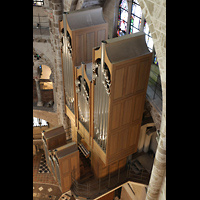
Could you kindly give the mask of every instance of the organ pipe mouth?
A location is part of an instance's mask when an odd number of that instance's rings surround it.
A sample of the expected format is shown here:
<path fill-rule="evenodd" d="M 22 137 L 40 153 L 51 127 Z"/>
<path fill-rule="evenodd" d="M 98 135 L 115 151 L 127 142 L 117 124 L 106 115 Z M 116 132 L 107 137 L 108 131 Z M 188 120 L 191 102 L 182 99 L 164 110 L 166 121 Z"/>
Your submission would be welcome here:
<path fill-rule="evenodd" d="M 107 41 L 106 40 L 102 40 L 101 42 L 107 44 Z"/>

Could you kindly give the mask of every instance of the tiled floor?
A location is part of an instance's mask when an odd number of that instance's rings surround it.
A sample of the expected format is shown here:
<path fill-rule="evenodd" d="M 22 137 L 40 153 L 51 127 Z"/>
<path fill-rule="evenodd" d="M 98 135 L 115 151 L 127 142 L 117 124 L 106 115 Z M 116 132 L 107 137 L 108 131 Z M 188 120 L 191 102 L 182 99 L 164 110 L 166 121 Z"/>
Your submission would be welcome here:
<path fill-rule="evenodd" d="M 59 198 L 62 194 L 58 186 L 52 184 L 40 183 L 33 183 L 33 200 L 47 200 L 51 199 L 54 200 L 58 200 Z"/>
<path fill-rule="evenodd" d="M 49 168 L 45 166 L 44 153 L 45 152 L 41 151 L 36 154 L 38 155 L 33 156 L 33 200 L 50 200 L 48 199 L 55 200 L 69 200 L 71 196 L 71 191 L 69 191 L 65 193 L 62 194 L 62 193 L 58 185 L 57 181 L 55 181 L 53 175 L 45 169 Z"/>
<path fill-rule="evenodd" d="M 33 156 L 33 182 L 40 183 L 46 183 L 58 185 L 58 184 L 54 179 L 53 175 L 50 173 L 39 173 L 40 162 L 41 160 L 42 154 L 45 154 L 43 153 L 45 152 L 41 151 L 36 154 L 38 155 Z"/>
<path fill-rule="evenodd" d="M 50 171 L 46 163 L 45 155 L 43 153 L 41 156 L 40 162 L 39 169 L 38 173 L 50 173 Z"/>

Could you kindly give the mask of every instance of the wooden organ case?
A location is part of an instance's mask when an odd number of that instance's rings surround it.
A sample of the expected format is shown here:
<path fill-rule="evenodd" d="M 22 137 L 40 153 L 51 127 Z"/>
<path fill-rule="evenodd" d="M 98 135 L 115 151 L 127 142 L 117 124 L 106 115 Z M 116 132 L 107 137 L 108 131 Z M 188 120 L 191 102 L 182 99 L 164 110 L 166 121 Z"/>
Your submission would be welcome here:
<path fill-rule="evenodd" d="M 42 133 L 42 138 L 47 148 L 47 150 L 51 150 L 63 145 L 66 144 L 66 134 L 63 126 L 61 125 L 59 126 L 58 126 L 44 130 Z"/>
<path fill-rule="evenodd" d="M 42 137 L 44 148 L 45 156 L 48 166 L 48 167 L 52 174 L 55 180 L 57 181 L 62 192 L 65 192 L 69 190 L 71 186 L 71 173 L 74 172 L 75 178 L 75 179 L 79 179 L 80 175 L 79 153 L 76 143 L 74 142 L 67 143 L 66 138 L 66 133 L 64 130 L 63 126 L 58 126 L 46 130 L 42 132 Z"/>
<path fill-rule="evenodd" d="M 59 26 L 61 39 L 61 46 L 63 74 L 63 82 L 66 108 L 65 112 L 71 121 L 72 133 L 72 140 L 77 143 L 78 147 L 87 158 L 91 159 L 91 165 L 96 177 L 102 177 L 125 166 L 127 157 L 137 151 L 137 147 L 144 106 L 152 58 L 152 54 L 148 49 L 145 40 L 145 34 L 140 32 L 111 39 L 107 39 L 107 32 L 108 26 L 103 19 L 102 8 L 98 7 L 94 9 L 84 9 L 63 14 L 63 21 L 61 21 Z"/>
<path fill-rule="evenodd" d="M 55 176 L 54 166 L 52 157 L 51 152 L 54 149 L 61 146 L 66 144 L 66 133 L 63 126 L 61 125 L 62 126 L 58 126 L 44 130 L 42 133 L 42 138 L 45 155 L 46 161 L 48 165 L 49 169 L 53 174 Z"/>
<path fill-rule="evenodd" d="M 105 165 L 109 165 L 136 152 L 143 112 L 150 70 L 152 59 L 152 53 L 149 51 L 145 42 L 145 37 L 144 33 L 137 33 L 102 41 L 101 46 L 93 49 L 93 84 L 92 88 L 95 89 L 91 92 L 95 95 L 92 100 L 93 117 L 94 123 L 90 125 L 93 126 L 92 138 L 94 138 L 93 143 L 95 149 L 98 149 L 98 154 Z"/>
<path fill-rule="evenodd" d="M 79 180 L 80 174 L 79 153 L 77 146 L 75 142 L 71 142 L 71 143 L 64 145 L 53 150 L 52 156 L 54 161 L 54 167 L 56 179 L 59 184 L 60 187 L 62 192 L 66 192 L 66 191 L 70 190 L 71 184 L 71 173 L 75 172 L 75 178 Z"/>
<path fill-rule="evenodd" d="M 74 125 L 77 126 L 78 112 L 77 102 L 76 95 L 74 80 L 75 80 L 75 67 L 81 66 L 81 62 L 88 63 L 92 61 L 92 48 L 101 44 L 101 41 L 107 39 L 107 29 L 108 24 L 103 19 L 102 7 L 97 7 L 90 9 L 83 9 L 66 13 L 63 14 L 63 20 L 59 24 L 60 35 L 62 46 L 61 50 L 62 56 L 63 76 L 64 90 L 66 110 L 66 113 Z"/>

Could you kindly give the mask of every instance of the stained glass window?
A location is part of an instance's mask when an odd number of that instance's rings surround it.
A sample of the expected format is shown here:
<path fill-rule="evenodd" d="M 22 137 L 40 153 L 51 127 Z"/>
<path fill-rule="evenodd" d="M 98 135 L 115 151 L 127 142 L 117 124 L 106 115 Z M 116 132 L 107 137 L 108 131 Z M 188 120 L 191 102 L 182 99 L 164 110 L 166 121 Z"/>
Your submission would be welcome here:
<path fill-rule="evenodd" d="M 145 40 L 148 48 L 151 53 L 153 49 L 153 40 L 151 34 L 149 30 L 149 27 L 145 19 L 144 22 L 144 30 L 143 30 L 145 34 Z"/>
<path fill-rule="evenodd" d="M 153 63 L 157 65 L 158 67 L 158 63 L 156 54 L 155 53 Z"/>
<path fill-rule="evenodd" d="M 121 0 L 121 2 L 119 6 L 118 21 L 118 26 L 117 35 L 120 36 L 125 35 L 127 31 L 127 27 L 128 15 L 128 5 L 127 0 Z"/>
<path fill-rule="evenodd" d="M 142 16 L 142 11 L 140 6 L 137 0 L 133 0 L 132 7 L 131 17 L 130 26 L 130 33 L 135 33 L 140 31 L 141 22 Z"/>
<path fill-rule="evenodd" d="M 43 6 L 44 4 L 44 0 L 34 0 L 33 2 L 33 6 Z"/>
<path fill-rule="evenodd" d="M 153 40 L 151 34 L 149 30 L 149 27 L 146 21 L 142 15 L 142 10 L 139 4 L 138 0 L 132 0 L 132 4 L 130 20 L 128 23 L 128 5 L 127 0 L 121 0 L 120 2 L 119 9 L 118 22 L 118 26 L 117 35 L 120 36 L 125 35 L 127 32 L 128 31 L 130 35 L 132 33 L 138 33 L 136 32 L 143 31 L 145 34 L 145 40 L 148 48 L 151 53 L 153 50 Z M 129 24 L 130 29 L 131 30 L 127 30 L 127 26 Z M 141 27 L 141 24 L 144 24 L 144 26 L 142 25 Z"/>

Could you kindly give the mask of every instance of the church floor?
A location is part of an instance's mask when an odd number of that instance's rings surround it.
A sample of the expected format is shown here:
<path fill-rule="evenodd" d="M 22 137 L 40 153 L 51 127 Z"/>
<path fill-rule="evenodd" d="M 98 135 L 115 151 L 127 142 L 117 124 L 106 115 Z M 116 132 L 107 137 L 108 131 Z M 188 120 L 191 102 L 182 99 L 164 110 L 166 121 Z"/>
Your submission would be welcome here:
<path fill-rule="evenodd" d="M 66 200 L 70 199 L 71 193 L 67 192 L 68 193 L 63 194 L 58 186 L 58 183 L 54 180 L 53 176 L 46 165 L 46 162 L 44 157 L 44 153 L 45 152 L 41 151 L 36 154 L 38 155 L 33 156 L 33 200 L 50 200 L 48 199 L 55 200 Z"/>
<path fill-rule="evenodd" d="M 33 156 L 33 182 L 45 183 L 54 184 L 58 186 L 58 184 L 54 179 L 51 173 L 49 172 L 48 168 L 45 169 L 43 167 L 42 169 L 40 163 L 41 159 L 41 156 L 42 158 L 43 160 L 44 156 L 43 158 L 42 156 L 44 153 L 45 152 L 41 151 L 36 154 L 38 155 Z M 39 168 L 42 170 L 40 174 L 39 172 Z M 48 170 L 48 172 L 47 174 L 46 169 Z"/>

